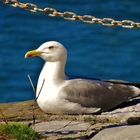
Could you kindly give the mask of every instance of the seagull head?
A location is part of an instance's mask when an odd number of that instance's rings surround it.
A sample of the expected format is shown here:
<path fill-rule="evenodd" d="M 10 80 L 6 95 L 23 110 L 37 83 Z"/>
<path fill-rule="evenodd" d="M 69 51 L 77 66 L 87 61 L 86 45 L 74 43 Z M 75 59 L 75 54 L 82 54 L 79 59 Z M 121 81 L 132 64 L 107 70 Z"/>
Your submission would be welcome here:
<path fill-rule="evenodd" d="M 66 60 L 67 54 L 67 52 L 63 45 L 61 43 L 54 41 L 49 41 L 45 43 L 44 43 L 38 48 L 35 50 L 28 51 L 25 55 L 25 58 L 30 58 L 35 56 L 39 56 L 46 61 L 51 62 L 61 61 Z"/>

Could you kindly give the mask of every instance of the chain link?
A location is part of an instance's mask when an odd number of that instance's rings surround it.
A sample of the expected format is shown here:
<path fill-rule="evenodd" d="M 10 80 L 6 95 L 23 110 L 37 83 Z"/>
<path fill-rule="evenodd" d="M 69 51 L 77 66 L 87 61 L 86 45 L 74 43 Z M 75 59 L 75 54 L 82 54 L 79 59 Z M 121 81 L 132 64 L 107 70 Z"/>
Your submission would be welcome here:
<path fill-rule="evenodd" d="M 77 15 L 76 13 L 68 11 L 64 12 L 61 12 L 53 8 L 49 8 L 49 7 L 43 9 L 39 8 L 36 4 L 28 3 L 22 3 L 16 0 L 0 0 L 0 4 L 4 4 L 9 5 L 13 7 L 17 7 L 21 8 L 30 12 L 41 12 L 43 13 L 47 16 L 56 17 L 61 17 L 65 19 L 66 20 L 79 20 L 85 23 L 92 24 L 101 24 L 105 26 L 120 26 L 124 28 L 140 28 L 140 24 L 139 22 L 135 22 L 130 20 L 124 20 L 118 21 L 111 18 L 102 18 L 102 19 L 94 17 L 95 16 L 90 15 L 86 15 L 80 16 L 82 15 Z"/>

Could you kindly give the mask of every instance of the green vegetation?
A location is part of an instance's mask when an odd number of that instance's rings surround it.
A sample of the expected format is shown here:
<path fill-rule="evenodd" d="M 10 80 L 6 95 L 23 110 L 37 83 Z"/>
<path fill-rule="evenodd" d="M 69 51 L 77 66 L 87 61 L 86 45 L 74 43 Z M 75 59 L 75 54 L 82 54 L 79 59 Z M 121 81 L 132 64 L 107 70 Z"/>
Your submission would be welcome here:
<path fill-rule="evenodd" d="M 9 123 L 8 125 L 4 124 L 0 124 L 0 134 L 2 134 L 11 139 L 24 140 L 37 140 L 39 136 L 38 135 L 35 131 L 26 125 L 25 124 L 17 123 Z"/>

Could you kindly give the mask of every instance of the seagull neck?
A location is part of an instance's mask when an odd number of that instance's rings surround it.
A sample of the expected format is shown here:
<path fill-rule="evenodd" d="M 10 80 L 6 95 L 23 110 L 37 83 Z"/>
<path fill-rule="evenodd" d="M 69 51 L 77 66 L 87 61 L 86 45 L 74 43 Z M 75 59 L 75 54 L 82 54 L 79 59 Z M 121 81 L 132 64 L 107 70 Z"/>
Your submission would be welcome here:
<path fill-rule="evenodd" d="M 45 63 L 42 71 L 43 75 L 45 75 L 45 80 L 51 83 L 51 82 L 56 83 L 58 83 L 64 80 L 65 78 L 65 71 L 64 73 L 65 69 L 65 62 L 58 61 L 56 62 L 47 62 Z"/>

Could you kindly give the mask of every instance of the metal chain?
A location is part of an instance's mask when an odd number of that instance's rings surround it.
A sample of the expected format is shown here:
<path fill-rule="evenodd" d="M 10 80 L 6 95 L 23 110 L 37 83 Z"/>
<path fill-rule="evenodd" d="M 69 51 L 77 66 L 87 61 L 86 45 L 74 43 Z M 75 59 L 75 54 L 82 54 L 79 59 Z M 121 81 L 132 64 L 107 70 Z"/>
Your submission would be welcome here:
<path fill-rule="evenodd" d="M 82 15 L 77 15 L 76 13 L 68 11 L 64 12 L 61 12 L 53 8 L 49 8 L 49 7 L 42 9 L 44 8 L 39 8 L 36 4 L 28 3 L 22 3 L 16 0 L 2 0 L 2 1 L 0 0 L 0 4 L 4 4 L 9 5 L 13 7 L 17 7 L 21 8 L 30 12 L 41 12 L 45 14 L 46 16 L 55 17 L 61 17 L 65 19 L 66 20 L 79 20 L 85 23 L 92 24 L 101 24 L 105 26 L 120 26 L 124 28 L 140 28 L 140 24 L 139 22 L 135 22 L 131 20 L 124 20 L 118 21 L 111 18 L 97 18 L 91 15 L 86 15 L 80 16 Z"/>

